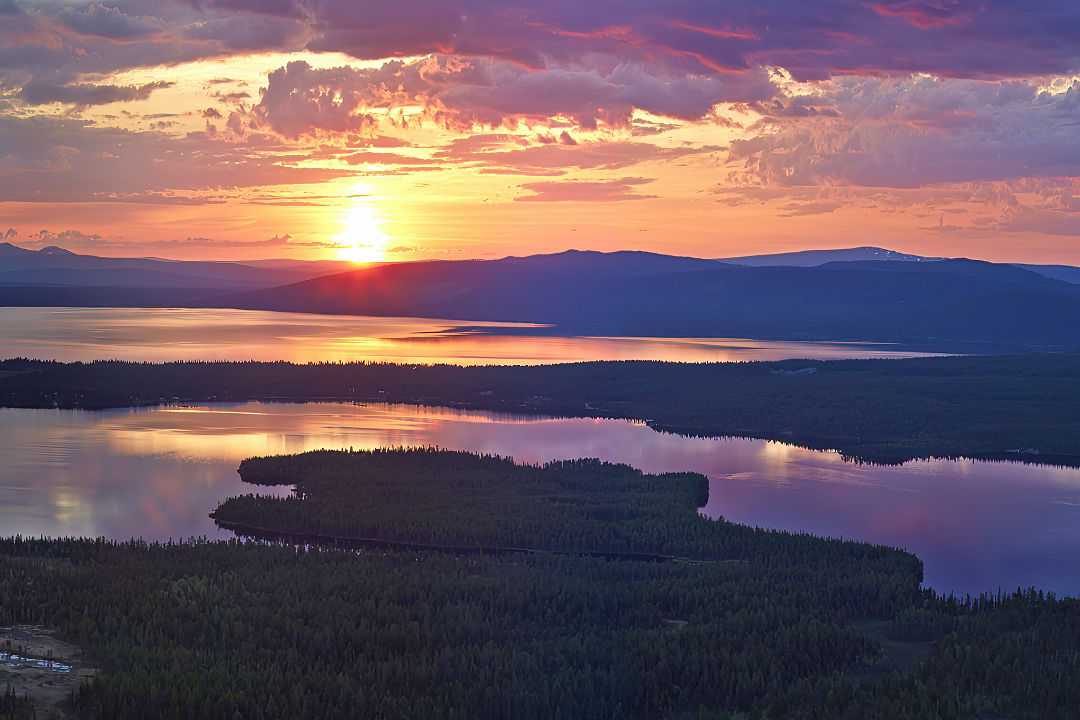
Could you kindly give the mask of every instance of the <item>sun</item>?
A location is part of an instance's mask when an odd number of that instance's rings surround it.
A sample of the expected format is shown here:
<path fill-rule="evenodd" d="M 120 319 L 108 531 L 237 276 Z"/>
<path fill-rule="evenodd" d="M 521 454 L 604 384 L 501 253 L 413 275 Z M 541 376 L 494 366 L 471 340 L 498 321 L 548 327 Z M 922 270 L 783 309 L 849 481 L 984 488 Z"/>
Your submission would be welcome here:
<path fill-rule="evenodd" d="M 336 258 L 358 264 L 376 263 L 385 261 L 388 239 L 381 229 L 381 220 L 374 209 L 369 204 L 360 204 L 351 208 L 345 216 L 343 232 L 333 239 L 338 246 L 336 253 Z"/>

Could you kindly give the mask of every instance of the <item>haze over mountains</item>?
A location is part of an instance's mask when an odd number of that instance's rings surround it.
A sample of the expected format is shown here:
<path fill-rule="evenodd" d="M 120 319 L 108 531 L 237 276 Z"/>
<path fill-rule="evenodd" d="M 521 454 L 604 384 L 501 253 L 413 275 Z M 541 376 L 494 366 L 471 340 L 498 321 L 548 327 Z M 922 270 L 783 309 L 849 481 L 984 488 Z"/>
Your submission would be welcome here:
<path fill-rule="evenodd" d="M 1001 342 L 1070 347 L 1080 342 L 1080 286 L 1049 278 L 1023 268 L 969 260 L 829 262 L 815 267 L 754 266 L 635 253 L 570 252 L 555 255 L 487 261 L 416 263 L 380 266 L 232 296 L 230 307 L 339 313 L 439 316 L 453 319 L 506 320 L 555 323 L 560 332 L 578 334 L 741 337 L 929 342 Z"/>
<path fill-rule="evenodd" d="M 711 260 L 638 252 L 605 253 L 578 251 L 494 260 L 432 261 L 378 265 L 339 272 L 346 264 L 277 261 L 251 264 L 98 258 L 52 249 L 35 252 L 0 245 L 0 305 L 206 306 L 321 313 L 433 317 L 467 320 L 520 321 L 554 324 L 560 334 L 778 338 L 817 340 L 869 340 L 932 344 L 985 343 L 1047 348 L 1080 348 L 1080 269 L 1063 266 L 1022 266 L 961 259 L 924 258 L 877 248 L 857 248 Z"/>
<path fill-rule="evenodd" d="M 810 250 L 750 256 L 723 258 L 721 262 L 750 266 L 786 266 L 809 267 L 817 266 L 830 262 L 871 261 L 883 260 L 894 261 L 919 262 L 944 259 L 939 257 L 926 257 L 902 253 L 882 248 L 868 246 L 833 250 Z"/>
<path fill-rule="evenodd" d="M 867 246 L 862 247 L 834 250 L 812 250 L 773 254 L 728 258 L 722 259 L 723 262 L 751 266 L 793 266 L 812 267 L 834 262 L 875 261 L 884 260 L 906 262 L 925 262 L 945 260 L 949 258 L 912 255 L 877 247 Z M 1080 268 L 1066 265 L 1045 265 L 1014 263 L 1012 266 L 1026 269 L 1048 277 L 1080 285 Z"/>
<path fill-rule="evenodd" d="M 50 246 L 35 251 L 0 242 L 0 286 L 52 286 L 214 289 L 251 289 L 291 283 L 349 269 L 350 263 L 331 261 L 266 260 L 249 263 L 202 261 L 182 261 L 152 258 L 118 258 L 80 255 L 60 247 Z"/>

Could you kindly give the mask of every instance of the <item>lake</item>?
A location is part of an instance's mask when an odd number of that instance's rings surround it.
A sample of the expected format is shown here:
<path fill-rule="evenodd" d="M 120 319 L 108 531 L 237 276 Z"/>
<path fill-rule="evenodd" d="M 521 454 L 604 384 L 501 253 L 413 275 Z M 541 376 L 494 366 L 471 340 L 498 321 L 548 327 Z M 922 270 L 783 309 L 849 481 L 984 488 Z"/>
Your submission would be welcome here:
<path fill-rule="evenodd" d="M 507 455 L 532 463 L 560 458 L 593 457 L 630 464 L 649 472 L 694 470 L 710 477 L 710 498 L 703 513 L 749 524 L 872 541 L 905 547 L 924 559 L 927 584 L 945 591 L 972 592 L 1033 585 L 1065 594 L 1080 595 L 1080 470 L 1018 463 L 939 460 L 910 462 L 894 468 L 847 463 L 838 455 L 761 440 L 689 438 L 655 432 L 641 423 L 617 420 L 529 418 L 481 412 L 397 405 L 240 403 L 102 411 L 0 410 L 0 535 L 103 536 L 115 539 L 141 538 L 230 537 L 206 517 L 219 501 L 232 494 L 269 491 L 241 483 L 235 468 L 244 457 L 325 448 L 364 448 L 429 445 Z"/>
<path fill-rule="evenodd" d="M 0 356 L 69 361 L 112 359 L 138 361 L 207 360 L 316 361 L 376 361 L 402 363 L 507 364 L 541 364 L 598 360 L 655 360 L 697 362 L 749 360 L 875 358 L 919 357 L 927 354 L 904 351 L 886 344 L 770 341 L 722 338 L 569 337 L 537 333 L 543 326 L 509 323 L 490 323 L 427 319 L 323 315 L 220 309 L 105 308 L 0 308 Z"/>

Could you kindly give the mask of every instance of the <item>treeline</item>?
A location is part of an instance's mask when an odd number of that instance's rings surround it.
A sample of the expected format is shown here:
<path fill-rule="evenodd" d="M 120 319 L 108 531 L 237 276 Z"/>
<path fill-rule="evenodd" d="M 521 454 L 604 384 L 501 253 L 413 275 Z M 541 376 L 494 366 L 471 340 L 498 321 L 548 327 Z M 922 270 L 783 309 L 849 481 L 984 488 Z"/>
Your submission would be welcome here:
<path fill-rule="evenodd" d="M 27 696 L 18 694 L 13 687 L 8 686 L 0 697 L 0 720 L 36 720 L 35 708 L 32 699 Z"/>
<path fill-rule="evenodd" d="M 827 540 L 804 534 L 764 530 L 703 517 L 696 510 L 708 500 L 708 478 L 696 473 L 645 474 L 632 467 L 593 460 L 556 461 L 540 466 L 518 464 L 506 458 L 434 449 L 394 449 L 388 450 L 326 451 L 244 460 L 238 470 L 245 481 L 260 484 L 296 484 L 293 498 L 248 495 L 226 499 L 213 513 L 218 523 L 300 535 L 350 537 L 451 546 L 515 547 L 557 551 L 655 554 L 718 562 L 750 562 L 771 568 L 844 574 L 851 583 L 862 581 L 894 597 L 914 591 L 921 580 L 922 564 L 913 555 L 864 543 Z M 882 594 L 868 588 L 871 599 L 857 611 L 877 615 L 894 609 L 876 605 Z"/>
<path fill-rule="evenodd" d="M 546 550 L 676 554 L 715 558 L 724 551 L 709 542 L 708 522 L 693 511 L 708 501 L 708 478 L 697 473 L 646 475 L 631 467 L 592 460 L 560 461 L 540 466 L 520 465 L 507 458 L 431 449 L 360 451 L 317 451 L 296 455 L 248 459 L 238 467 L 242 480 L 257 484 L 295 484 L 294 498 L 277 498 L 251 495 L 226 499 L 213 514 L 219 522 L 262 527 L 283 532 L 331 535 L 461 546 L 538 548 Z"/>
<path fill-rule="evenodd" d="M 1073 719 L 1080 704 L 1080 603 L 1031 591 L 961 600 L 920 589 L 921 563 L 898 549 L 756 529 L 698 517 L 696 507 L 704 498 L 703 479 L 696 474 L 646 475 L 626 466 L 581 460 L 526 467 L 495 457 L 431 449 L 312 453 L 244 462 L 244 478 L 268 484 L 296 483 L 295 499 L 232 499 L 219 508 L 266 527 L 369 533 L 455 542 L 502 542 L 565 549 L 625 548 L 698 557 L 706 561 L 635 562 L 566 554 L 477 555 L 431 551 L 332 551 L 313 543 L 205 542 L 158 544 L 12 538 L 0 541 L 0 625 L 31 624 L 54 628 L 101 671 L 80 688 L 70 709 L 85 719 L 264 720 L 291 718 L 736 718 L 814 720 L 974 720 L 987 717 L 1039 720 Z"/>
<path fill-rule="evenodd" d="M 994 717 L 1048 720 L 1074 718 L 1080 697 L 1080 607 L 1033 593 L 950 604 L 922 593 L 905 603 L 949 616 L 948 629 L 924 665 L 887 672 L 880 644 L 852 629 L 859 604 L 853 585 L 827 577 L 793 577 L 769 567 L 611 561 L 582 558 L 517 556 L 514 560 L 435 553 L 341 553 L 248 543 L 114 544 L 100 540 L 0 540 L 0 624 L 47 624 L 82 646 L 89 661 L 102 669 L 74 698 L 76 712 L 83 718 L 199 718 L 210 720 L 293 718 L 598 718 L 659 717 L 925 720 Z"/>
<path fill-rule="evenodd" d="M 19 360 L 0 362 L 0 406 L 16 407 L 107 408 L 183 401 L 326 400 L 404 402 L 519 413 L 638 418 L 658 429 L 694 435 L 735 435 L 783 440 L 817 448 L 837 449 L 853 458 L 887 463 L 928 456 L 1010 457 L 1068 464 L 1080 464 L 1080 354 L 1036 354 L 1015 356 L 856 361 L 785 361 L 776 363 L 692 364 L 646 362 L 604 362 L 532 367 L 472 367 L 375 364 L 201 363 L 197 362 L 154 364 L 104 362 L 67 364 Z"/>

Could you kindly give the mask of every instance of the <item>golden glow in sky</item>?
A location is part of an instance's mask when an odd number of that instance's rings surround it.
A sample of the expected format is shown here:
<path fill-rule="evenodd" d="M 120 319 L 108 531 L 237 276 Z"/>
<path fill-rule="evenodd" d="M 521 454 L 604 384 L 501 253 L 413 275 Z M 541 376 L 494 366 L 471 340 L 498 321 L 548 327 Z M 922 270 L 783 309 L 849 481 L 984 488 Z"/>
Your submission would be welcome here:
<path fill-rule="evenodd" d="M 96 255 L 245 260 L 259 258 L 342 259 L 357 263 L 495 257 L 577 249 L 642 250 L 707 257 L 874 245 L 917 254 L 1045 263 L 1080 263 L 1080 155 L 1076 154 L 1075 108 L 1080 79 L 1072 46 L 1044 47 L 1045 17 L 993 0 L 971 14 L 964 4 L 847 0 L 809 23 L 783 0 L 762 10 L 753 3 L 689 3 L 655 13 L 648 2 L 580 17 L 573 4 L 531 2 L 431 3 L 439 9 L 417 25 L 414 4 L 321 0 L 295 15 L 279 11 L 292 3 L 122 3 L 1 1 L 0 55 L 12 58 L 0 68 L 0 240 L 33 249 L 54 245 Z M 1032 0 L 1056 18 L 1061 0 Z"/>
<path fill-rule="evenodd" d="M 388 238 L 381 228 L 381 221 L 373 207 L 365 201 L 355 205 L 347 211 L 343 222 L 344 230 L 333 239 L 338 246 L 336 253 L 337 259 L 359 264 L 385 262 L 388 244 Z"/>

